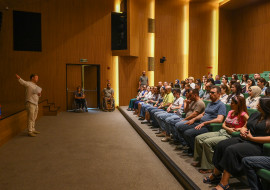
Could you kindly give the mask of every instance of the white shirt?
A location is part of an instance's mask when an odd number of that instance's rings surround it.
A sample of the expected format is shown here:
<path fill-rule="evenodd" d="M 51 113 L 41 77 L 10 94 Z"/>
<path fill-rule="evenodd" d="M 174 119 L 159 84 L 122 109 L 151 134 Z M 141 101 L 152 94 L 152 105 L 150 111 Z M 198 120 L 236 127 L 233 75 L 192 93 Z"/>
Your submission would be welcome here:
<path fill-rule="evenodd" d="M 226 104 L 228 96 L 227 94 L 223 94 L 222 96 L 220 96 L 221 103 L 222 101 L 225 105 Z"/>
<path fill-rule="evenodd" d="M 193 89 L 195 89 L 195 83 L 190 83 L 190 87 Z"/>
<path fill-rule="evenodd" d="M 183 104 L 184 99 L 181 97 L 177 98 L 179 99 L 175 99 L 171 107 L 171 109 L 175 109 L 175 107 L 178 107 Z"/>
<path fill-rule="evenodd" d="M 20 78 L 18 81 L 19 81 L 19 83 L 23 85 L 26 89 L 25 96 L 26 94 L 25 101 L 27 102 L 34 103 L 32 104 L 38 105 L 39 98 L 38 94 L 41 93 L 42 89 L 43 88 L 41 88 L 34 83 L 30 81 L 24 81 L 24 80 Z"/>

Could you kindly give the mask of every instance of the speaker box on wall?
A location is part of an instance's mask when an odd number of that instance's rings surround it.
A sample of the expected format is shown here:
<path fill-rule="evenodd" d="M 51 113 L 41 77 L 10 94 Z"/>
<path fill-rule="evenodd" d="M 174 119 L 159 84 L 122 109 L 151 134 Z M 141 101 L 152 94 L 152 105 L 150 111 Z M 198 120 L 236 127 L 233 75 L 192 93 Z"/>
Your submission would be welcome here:
<path fill-rule="evenodd" d="M 26 12 L 20 11 L 13 11 L 13 42 L 14 47 L 13 47 L 15 51 L 41 51 L 42 47 L 41 38 L 41 13 Z"/>
<path fill-rule="evenodd" d="M 120 13 L 112 12 L 111 15 L 111 49 L 114 50 L 126 50 L 127 48 L 127 17 L 126 13 Z"/>

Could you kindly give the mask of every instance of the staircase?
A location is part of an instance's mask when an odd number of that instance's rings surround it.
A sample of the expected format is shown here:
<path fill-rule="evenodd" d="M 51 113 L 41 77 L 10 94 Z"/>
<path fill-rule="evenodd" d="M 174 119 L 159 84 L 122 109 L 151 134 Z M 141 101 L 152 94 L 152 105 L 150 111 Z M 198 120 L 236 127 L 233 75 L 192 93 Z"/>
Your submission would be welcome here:
<path fill-rule="evenodd" d="M 48 103 L 47 101 L 47 105 L 44 105 L 43 108 L 43 115 L 46 116 L 57 116 L 58 112 L 59 114 L 60 108 L 61 107 L 57 107 L 56 108 L 55 103 Z"/>

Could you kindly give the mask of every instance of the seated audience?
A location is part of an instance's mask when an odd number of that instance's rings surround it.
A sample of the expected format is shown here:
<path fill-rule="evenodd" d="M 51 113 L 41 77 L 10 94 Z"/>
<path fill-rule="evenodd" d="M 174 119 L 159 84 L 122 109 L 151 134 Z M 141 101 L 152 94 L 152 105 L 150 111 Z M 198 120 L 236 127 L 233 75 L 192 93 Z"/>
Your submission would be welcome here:
<path fill-rule="evenodd" d="M 201 168 L 200 173 L 209 173 L 213 171 L 214 167 L 212 163 L 212 159 L 214 151 L 214 147 L 221 141 L 230 138 L 232 133 L 238 131 L 245 125 L 248 118 L 247 109 L 244 98 L 240 96 L 236 96 L 232 98 L 231 107 L 232 110 L 228 112 L 228 113 L 227 117 L 222 126 L 223 129 L 218 130 L 220 131 L 214 132 L 210 132 L 199 135 L 195 138 L 194 156 L 194 160 L 199 162 L 197 162 L 192 164 L 193 166 Z"/>
<path fill-rule="evenodd" d="M 185 89 L 183 95 L 183 96 L 187 96 L 186 95 L 187 90 L 191 89 L 190 84 L 188 83 L 185 84 Z"/>
<path fill-rule="evenodd" d="M 82 92 L 80 85 L 79 87 L 78 85 L 77 90 L 74 94 L 75 101 L 77 108 L 75 109 L 85 110 L 87 113 L 88 111 L 86 104 L 85 95 L 83 91 Z"/>
<path fill-rule="evenodd" d="M 214 154 L 212 160 L 215 167 L 213 173 L 208 177 L 203 180 L 204 183 L 211 183 L 217 181 L 223 171 L 223 173 L 220 182 L 215 189 L 229 189 L 229 179 L 232 174 L 235 178 L 244 174 L 243 166 L 241 162 L 244 157 L 253 156 L 261 156 L 263 151 L 262 143 L 269 143 L 270 141 L 270 97 L 261 98 L 258 105 L 258 112 L 251 114 L 245 126 L 241 128 L 240 133 L 240 137 L 236 137 L 232 138 L 219 142 L 215 148 Z"/>
<path fill-rule="evenodd" d="M 261 78 L 257 80 L 257 86 L 259 86 L 260 87 L 262 91 L 261 90 L 261 95 L 265 95 L 265 91 L 266 89 L 269 85 L 269 83 L 263 78 Z"/>
<path fill-rule="evenodd" d="M 213 74 L 211 73 L 208 74 L 208 79 L 213 79 Z"/>
<path fill-rule="evenodd" d="M 187 144 L 184 139 L 182 135 L 179 132 L 179 127 L 184 124 L 188 122 L 199 115 L 203 113 L 205 109 L 205 105 L 203 101 L 199 98 L 199 93 L 197 89 L 195 89 L 189 91 L 187 99 L 185 99 L 184 104 L 184 113 L 186 113 L 186 117 L 184 118 L 181 117 L 181 116 L 177 118 L 177 117 L 167 122 L 171 129 L 173 134 L 174 140 L 175 141 L 179 143 L 179 147 L 178 145 L 175 150 L 184 148 Z"/>
<path fill-rule="evenodd" d="M 244 97 L 242 93 L 241 93 L 242 91 L 240 83 L 234 82 L 236 83 L 232 84 L 231 89 L 231 94 L 228 96 L 226 104 L 230 104 L 231 102 L 232 97 L 237 96 L 241 95 L 240 96 Z"/>
<path fill-rule="evenodd" d="M 172 104 L 167 108 L 165 112 L 158 112 L 157 116 L 155 113 L 155 115 L 156 119 L 161 129 L 161 133 L 156 136 L 163 137 L 165 137 L 160 141 L 166 142 L 170 140 L 170 135 L 171 133 L 169 128 L 166 128 L 164 121 L 167 117 L 174 115 L 174 111 L 175 112 L 181 108 L 183 104 L 184 99 L 181 97 L 180 96 L 180 89 L 176 89 L 173 91 L 174 99 L 174 100 Z"/>
<path fill-rule="evenodd" d="M 256 109 L 257 109 L 257 106 L 259 102 L 261 91 L 261 89 L 257 86 L 252 86 L 250 87 L 248 92 L 249 96 L 246 100 L 246 104 L 247 108 Z"/>
<path fill-rule="evenodd" d="M 222 84 L 227 85 L 229 88 L 230 91 L 229 81 L 228 83 L 228 77 L 224 76 L 226 77 L 222 77 Z"/>
<path fill-rule="evenodd" d="M 142 86 L 142 90 L 138 97 L 137 97 L 135 102 L 134 103 L 133 111 L 134 109 L 135 113 L 136 114 L 138 110 L 138 103 L 143 101 L 144 97 L 147 95 L 150 90 L 150 89 L 149 87 L 147 91 L 146 85 L 140 85 Z"/>
<path fill-rule="evenodd" d="M 207 82 L 212 84 L 214 87 L 215 83 L 215 82 L 213 78 L 209 78 L 208 80 L 207 78 Z"/>
<path fill-rule="evenodd" d="M 148 100 L 152 99 L 152 98 L 154 95 L 154 87 L 152 86 L 150 87 L 149 85 L 147 88 L 147 93 L 143 99 L 138 104 L 138 108 L 137 112 L 135 109 L 135 115 L 136 113 L 139 117 L 141 109 L 142 105 L 146 103 Z M 136 102 L 135 103 L 136 105 Z"/>
<path fill-rule="evenodd" d="M 268 156 L 252 156 L 248 157 L 244 157 L 242 160 L 242 164 L 246 175 L 250 186 L 251 190 L 262 190 L 262 189 L 266 190 L 270 189 L 270 184 L 261 184 L 259 177 L 256 175 L 256 171 L 260 170 L 258 169 L 263 169 L 270 170 L 270 157 Z"/>
<path fill-rule="evenodd" d="M 144 90 L 143 84 L 141 87 L 140 85 L 140 90 L 139 90 L 137 95 L 136 98 L 131 99 L 129 103 L 129 108 L 126 110 L 130 111 L 134 111 L 134 104 L 137 100 L 137 99 Z"/>
<path fill-rule="evenodd" d="M 226 85 L 222 84 L 220 87 L 221 89 L 221 94 L 220 98 L 221 102 L 224 102 L 222 103 L 226 104 L 228 97 L 228 96 L 230 92 L 229 87 Z"/>
<path fill-rule="evenodd" d="M 205 90 L 205 86 L 207 82 L 207 76 L 205 74 L 202 79 L 202 89 Z"/>
<path fill-rule="evenodd" d="M 190 120 L 186 123 L 185 124 L 181 124 L 178 128 L 179 133 L 183 136 L 189 147 L 188 151 L 187 152 L 191 155 L 193 155 L 194 149 L 194 144 L 195 138 L 196 136 L 204 133 L 209 132 L 209 124 L 214 123 L 221 123 L 226 115 L 226 108 L 224 104 L 219 100 L 221 91 L 220 87 L 216 86 L 213 86 L 210 91 L 210 97 L 211 101 L 207 106 L 205 110 L 205 112 Z"/>

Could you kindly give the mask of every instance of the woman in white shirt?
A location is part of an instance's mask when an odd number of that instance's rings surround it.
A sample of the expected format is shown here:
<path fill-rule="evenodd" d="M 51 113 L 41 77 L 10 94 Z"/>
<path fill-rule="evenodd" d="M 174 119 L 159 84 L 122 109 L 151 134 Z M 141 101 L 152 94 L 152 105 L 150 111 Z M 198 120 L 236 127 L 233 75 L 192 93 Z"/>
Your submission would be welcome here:
<path fill-rule="evenodd" d="M 261 91 L 260 87 L 256 86 L 251 86 L 248 91 L 249 96 L 246 100 L 246 104 L 247 108 L 256 109 L 257 109 L 257 106 L 259 102 Z"/>
<path fill-rule="evenodd" d="M 228 95 L 230 92 L 230 91 L 227 85 L 222 84 L 220 87 L 221 89 L 221 94 L 220 98 L 221 102 L 224 102 L 222 103 L 226 104 L 228 96 Z"/>

